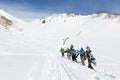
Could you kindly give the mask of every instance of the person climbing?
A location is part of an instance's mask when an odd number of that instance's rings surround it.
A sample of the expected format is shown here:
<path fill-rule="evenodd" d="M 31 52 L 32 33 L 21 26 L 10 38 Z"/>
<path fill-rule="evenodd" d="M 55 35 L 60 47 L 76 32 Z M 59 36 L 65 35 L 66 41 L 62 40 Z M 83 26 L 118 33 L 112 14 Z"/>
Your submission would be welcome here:
<path fill-rule="evenodd" d="M 63 58 L 64 56 L 64 52 L 65 54 L 64 48 L 60 48 L 62 49 L 60 50 L 62 55 Z"/>
<path fill-rule="evenodd" d="M 89 49 L 91 48 L 87 46 L 86 48 L 89 48 L 87 50 L 90 54 L 89 53 L 91 62 L 95 67 L 96 65 L 96 60 L 95 62 L 96 59 L 91 52 L 93 51 Z"/>
<path fill-rule="evenodd" d="M 80 58 L 83 65 L 85 65 L 84 61 L 86 60 L 85 53 L 84 49 L 81 47 L 80 51 L 79 51 L 77 56 L 80 55 Z"/>
<path fill-rule="evenodd" d="M 73 61 L 77 62 L 75 50 L 73 45 L 71 45 L 70 50 L 70 54 L 72 57 L 72 61 Z"/>
<path fill-rule="evenodd" d="M 68 47 L 66 51 L 65 51 L 67 54 L 68 59 L 70 60 L 70 49 Z"/>
<path fill-rule="evenodd" d="M 92 51 L 88 45 L 86 48 L 86 56 L 88 59 L 88 68 L 93 69 L 94 71 L 94 69 L 91 63 L 92 63 L 92 60 L 90 60 L 94 57 L 93 56 L 91 53 Z"/>

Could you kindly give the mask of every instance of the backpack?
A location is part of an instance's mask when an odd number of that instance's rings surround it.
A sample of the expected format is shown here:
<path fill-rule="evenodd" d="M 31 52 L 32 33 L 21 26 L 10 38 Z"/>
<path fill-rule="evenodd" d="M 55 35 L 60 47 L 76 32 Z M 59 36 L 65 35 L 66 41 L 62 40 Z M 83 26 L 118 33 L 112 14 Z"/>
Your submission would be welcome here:
<path fill-rule="evenodd" d="M 89 54 L 90 60 L 92 60 L 94 58 L 92 54 L 90 52 Z"/>

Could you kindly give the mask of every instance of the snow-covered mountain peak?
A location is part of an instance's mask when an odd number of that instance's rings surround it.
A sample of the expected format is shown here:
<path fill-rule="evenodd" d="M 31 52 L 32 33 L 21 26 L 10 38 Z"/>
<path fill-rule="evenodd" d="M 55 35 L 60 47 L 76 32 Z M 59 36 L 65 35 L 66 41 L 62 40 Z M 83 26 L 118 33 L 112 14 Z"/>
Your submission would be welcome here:
<path fill-rule="evenodd" d="M 4 16 L 0 16 L 0 23 L 1 25 L 6 27 L 7 29 L 8 26 L 12 26 L 13 24 L 13 22 L 9 19 Z"/>
<path fill-rule="evenodd" d="M 78 16 L 80 16 L 74 13 L 64 13 L 62 14 L 55 14 L 51 16 L 50 16 L 47 18 L 51 20 L 57 18 L 63 18 L 61 19 L 66 18 L 72 18 Z"/>
<path fill-rule="evenodd" d="M 19 29 L 22 27 L 24 27 L 22 26 L 26 24 L 27 23 L 11 15 L 3 10 L 0 10 L 0 24 L 1 28 L 9 29 L 10 28 L 14 28 L 12 27 Z"/>
<path fill-rule="evenodd" d="M 97 12 L 97 13 L 92 15 L 92 17 L 98 17 L 96 18 L 101 17 L 105 19 L 108 19 L 113 20 L 117 22 L 120 22 L 120 14 L 113 13 L 103 12 L 105 11 L 101 11 Z"/>
<path fill-rule="evenodd" d="M 70 20 L 71 19 L 73 19 L 83 17 L 83 16 L 75 14 L 76 13 L 65 13 L 61 14 L 54 14 L 50 16 L 41 18 L 42 19 L 37 19 L 31 22 L 32 23 L 37 23 L 35 22 L 43 24 L 45 23 L 54 22 L 66 22 Z"/>
<path fill-rule="evenodd" d="M 0 10 L 0 25 L 4 26 L 7 29 L 9 26 L 13 26 L 13 21 L 10 19 L 11 18 L 13 17 L 5 12 L 6 11 Z M 11 17 L 9 18 L 9 17 Z"/>

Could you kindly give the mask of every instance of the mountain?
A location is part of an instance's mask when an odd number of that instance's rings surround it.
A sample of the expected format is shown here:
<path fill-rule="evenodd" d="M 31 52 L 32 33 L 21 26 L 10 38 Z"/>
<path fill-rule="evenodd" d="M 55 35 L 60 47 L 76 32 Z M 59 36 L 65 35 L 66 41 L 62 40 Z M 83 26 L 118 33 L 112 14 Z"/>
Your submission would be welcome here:
<path fill-rule="evenodd" d="M 119 15 L 106 13 L 107 12 L 100 12 L 90 15 L 78 15 L 73 13 L 65 14 L 67 13 L 61 14 L 55 14 L 45 18 L 39 19 L 37 19 L 29 23 L 24 22 L 12 16 L 10 18 L 10 15 L 2 11 L 1 10 L 0 15 L 6 17 L 0 21 L 7 19 L 14 23 L 10 25 L 4 22 L 6 24 L 14 28 L 13 24 L 17 26 L 15 27 L 19 27 L 23 29 L 23 31 L 22 32 L 16 31 L 16 28 L 12 31 L 7 30 L 7 31 L 0 29 L 0 80 L 80 80 L 78 79 L 85 80 L 120 80 L 120 62 L 119 64 L 120 58 L 119 59 L 120 53 L 119 55 L 120 51 L 119 52 L 120 44 L 119 46 L 120 40 L 120 30 Z M 96 59 L 97 64 L 96 68 L 94 65 L 94 68 L 98 71 L 96 72 L 87 68 L 87 59 L 85 62 L 86 66 L 82 66 L 79 55 L 77 59 L 78 63 L 73 62 L 72 60 L 68 60 L 65 53 L 65 57 L 61 57 L 60 48 L 63 47 L 65 48 L 70 47 L 71 44 L 73 44 L 75 49 L 78 50 L 82 47 L 86 50 L 86 46 L 90 46 L 91 50 L 92 48 L 92 53 Z M 1 24 L 1 27 L 5 27 L 5 26 Z"/>
<path fill-rule="evenodd" d="M 97 12 L 95 14 L 87 15 L 80 15 L 73 13 L 69 13 L 65 14 L 67 13 L 61 14 L 55 14 L 51 16 L 39 19 L 37 19 L 31 22 L 32 24 L 32 22 L 35 23 L 39 22 L 39 24 L 43 24 L 47 22 L 51 22 L 56 21 L 56 18 L 58 22 L 62 21 L 65 22 L 71 18 L 74 18 L 75 20 L 75 18 L 79 20 L 78 18 L 87 17 L 96 18 L 100 18 L 100 17 L 104 19 L 108 19 L 114 21 L 118 23 L 120 23 L 120 14 L 117 14 L 113 13 L 115 14 L 104 12 L 105 11 L 101 11 Z M 59 20 L 58 21 L 58 19 L 59 19 Z"/>
<path fill-rule="evenodd" d="M 120 23 L 120 14 L 112 13 L 114 14 L 110 13 L 100 11 L 98 12 L 92 16 L 95 17 L 104 17 L 102 18 L 112 20 L 118 23 Z"/>
<path fill-rule="evenodd" d="M 11 27 L 15 27 L 19 29 L 20 30 L 22 30 L 22 26 L 26 24 L 27 23 L 23 21 L 19 19 L 18 19 L 7 13 L 3 10 L 0 10 L 0 24 L 2 28 L 2 25 L 5 29 L 9 29 Z"/>

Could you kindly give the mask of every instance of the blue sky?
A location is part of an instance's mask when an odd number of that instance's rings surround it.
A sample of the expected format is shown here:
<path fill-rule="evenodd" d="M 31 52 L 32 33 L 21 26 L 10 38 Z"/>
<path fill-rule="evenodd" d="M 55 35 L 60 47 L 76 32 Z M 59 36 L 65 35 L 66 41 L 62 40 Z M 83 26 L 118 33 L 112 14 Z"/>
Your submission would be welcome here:
<path fill-rule="evenodd" d="M 11 14 L 26 21 L 30 21 L 34 19 L 43 17 L 51 15 L 57 13 L 66 13 L 73 12 L 79 14 L 86 15 L 94 13 L 98 11 L 106 11 L 112 13 L 116 13 L 120 14 L 120 0 L 0 0 L 0 9 L 2 9 Z"/>

